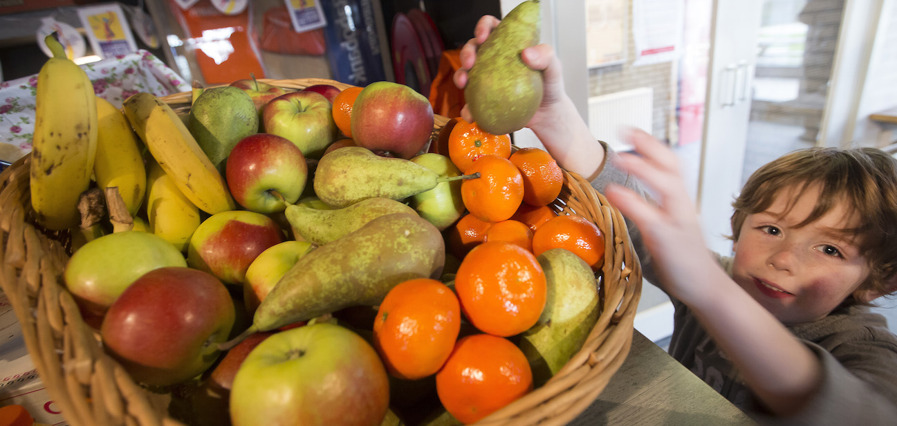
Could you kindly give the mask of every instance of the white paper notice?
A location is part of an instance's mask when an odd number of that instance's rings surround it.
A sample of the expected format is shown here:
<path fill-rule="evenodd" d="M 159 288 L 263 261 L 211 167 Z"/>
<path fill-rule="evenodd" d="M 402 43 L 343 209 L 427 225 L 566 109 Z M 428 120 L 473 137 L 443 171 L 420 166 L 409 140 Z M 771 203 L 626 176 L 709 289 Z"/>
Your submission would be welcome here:
<path fill-rule="evenodd" d="M 636 57 L 633 65 L 647 65 L 674 60 L 678 56 L 683 22 L 683 0 L 633 0 L 633 33 Z"/>

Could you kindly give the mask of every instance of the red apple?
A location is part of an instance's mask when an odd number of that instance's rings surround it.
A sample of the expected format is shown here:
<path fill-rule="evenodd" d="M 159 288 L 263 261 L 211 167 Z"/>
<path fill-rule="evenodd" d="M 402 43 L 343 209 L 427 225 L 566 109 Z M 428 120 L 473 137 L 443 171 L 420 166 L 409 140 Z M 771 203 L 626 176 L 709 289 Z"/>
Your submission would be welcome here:
<path fill-rule="evenodd" d="M 337 138 L 338 130 L 332 116 L 332 104 L 325 96 L 313 91 L 297 91 L 282 95 L 268 102 L 262 113 L 262 120 L 265 132 L 284 137 L 297 145 L 305 156 L 311 158 L 320 158 L 327 146 Z"/>
<path fill-rule="evenodd" d="M 329 323 L 317 323 L 279 332 L 270 336 L 253 349 L 243 362 L 234 379 L 230 397 L 231 420 L 235 426 L 289 424 L 309 424 L 328 425 L 337 424 L 380 425 L 387 413 L 389 401 L 389 380 L 383 364 L 373 347 L 359 335 L 341 326 Z"/>
<path fill-rule="evenodd" d="M 225 170 L 228 187 L 236 202 L 248 210 L 266 214 L 284 211 L 288 203 L 296 203 L 305 188 L 308 176 L 308 169 L 305 157 L 297 146 L 285 138 L 275 135 L 262 133 L 245 137 L 236 144 L 228 157 Z"/>
<path fill-rule="evenodd" d="M 305 88 L 304 91 L 311 91 L 316 92 L 322 95 L 328 99 L 332 104 L 336 96 L 341 90 L 333 85 L 325 84 L 317 84 Z"/>
<path fill-rule="evenodd" d="M 380 154 L 391 154 L 397 157 L 409 159 L 419 153 L 430 139 L 434 124 L 434 113 L 428 99 L 408 86 L 386 81 L 378 81 L 365 86 L 356 99 L 352 108 L 351 126 L 353 138 L 357 145 L 367 148 Z"/>
<path fill-rule="evenodd" d="M 167 386 L 193 378 L 208 369 L 219 356 L 218 344 L 227 339 L 235 320 L 234 306 L 228 290 L 217 278 L 205 272 L 185 267 L 164 267 L 147 272 L 126 289 L 107 311 L 101 326 L 101 336 L 105 350 L 120 362 L 134 380 L 148 385 Z"/>
<path fill-rule="evenodd" d="M 242 340 L 235 346 L 226 352 L 224 356 L 220 361 L 211 371 L 208 377 L 209 382 L 217 388 L 229 391 L 231 390 L 234 378 L 241 364 L 252 350 L 260 343 L 268 337 L 274 334 L 274 330 L 267 332 L 260 332 L 254 333 Z"/>
<path fill-rule="evenodd" d="M 232 82 L 229 86 L 237 87 L 245 91 L 252 99 L 261 118 L 261 113 L 265 105 L 271 100 L 286 93 L 285 89 L 266 83 L 257 81 L 253 75 L 251 79 L 242 79 Z"/>
<path fill-rule="evenodd" d="M 241 210 L 234 210 L 214 214 L 202 222 L 192 236 L 187 248 L 187 264 L 191 267 L 209 272 L 227 284 L 243 284 L 246 270 L 259 254 L 268 248 L 283 241 L 283 233 L 274 220 L 263 214 Z"/>

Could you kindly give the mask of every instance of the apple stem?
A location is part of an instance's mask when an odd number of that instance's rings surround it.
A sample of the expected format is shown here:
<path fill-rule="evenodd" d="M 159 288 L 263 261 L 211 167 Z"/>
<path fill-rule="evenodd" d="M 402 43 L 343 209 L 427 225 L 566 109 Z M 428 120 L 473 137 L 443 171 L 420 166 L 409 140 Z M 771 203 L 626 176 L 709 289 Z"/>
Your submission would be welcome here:
<path fill-rule="evenodd" d="M 220 351 L 224 352 L 229 350 L 238 344 L 246 338 L 251 335 L 258 331 L 258 330 L 255 326 L 251 326 L 245 330 L 237 336 L 230 340 L 225 342 L 219 343 L 217 346 Z"/>
<path fill-rule="evenodd" d="M 285 205 L 289 205 L 290 203 L 286 201 L 286 200 L 282 194 L 277 191 L 272 189 L 267 191 L 270 194 Z"/>
<path fill-rule="evenodd" d="M 449 182 L 459 180 L 466 180 L 479 178 L 481 177 L 480 172 L 476 172 L 476 173 L 457 176 L 451 177 L 441 177 L 436 180 L 439 182 Z"/>

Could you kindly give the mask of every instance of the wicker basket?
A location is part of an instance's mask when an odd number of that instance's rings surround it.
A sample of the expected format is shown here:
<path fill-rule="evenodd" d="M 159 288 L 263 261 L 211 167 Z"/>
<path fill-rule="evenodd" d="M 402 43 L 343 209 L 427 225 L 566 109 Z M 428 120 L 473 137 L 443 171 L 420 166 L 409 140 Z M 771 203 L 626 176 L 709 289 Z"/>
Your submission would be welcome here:
<path fill-rule="evenodd" d="M 151 392 L 136 384 L 119 364 L 103 352 L 97 332 L 85 323 L 73 298 L 64 285 L 63 272 L 68 256 L 65 249 L 66 233 L 48 233 L 34 225 L 33 212 L 30 205 L 29 176 L 30 154 L 0 173 L 0 282 L 21 324 L 27 347 L 43 383 L 69 423 L 75 425 L 133 424 L 144 425 L 181 424 L 168 413 L 172 395 Z M 575 212 L 593 221 L 606 236 L 605 264 L 597 279 L 603 311 L 581 350 L 547 383 L 480 422 L 488 425 L 561 424 L 567 423 L 585 410 L 601 392 L 628 355 L 632 339 L 633 323 L 642 284 L 641 270 L 621 214 L 584 180 L 576 174 L 565 171 L 564 190 L 552 206 L 561 214 Z M 296 80 L 263 80 L 287 89 L 300 89 L 315 84 L 330 84 L 343 88 L 347 85 L 329 80 L 300 79 Z M 176 109 L 189 107 L 191 93 L 185 92 L 162 98 Z M 434 133 L 448 121 L 445 117 L 437 117 Z"/>

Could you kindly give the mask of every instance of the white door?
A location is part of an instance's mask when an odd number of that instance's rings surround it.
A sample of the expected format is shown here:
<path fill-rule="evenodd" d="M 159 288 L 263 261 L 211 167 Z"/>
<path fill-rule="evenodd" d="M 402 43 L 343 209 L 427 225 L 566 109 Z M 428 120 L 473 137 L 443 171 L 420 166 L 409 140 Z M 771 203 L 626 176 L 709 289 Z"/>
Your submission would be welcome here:
<path fill-rule="evenodd" d="M 700 169 L 698 180 L 697 202 L 705 237 L 711 250 L 724 255 L 729 255 L 732 247 L 731 241 L 726 237 L 730 235 L 731 202 L 740 190 L 748 124 L 751 104 L 751 83 L 754 72 L 757 33 L 761 20 L 762 2 L 738 0 L 715 0 L 712 14 L 710 54 Z"/>

